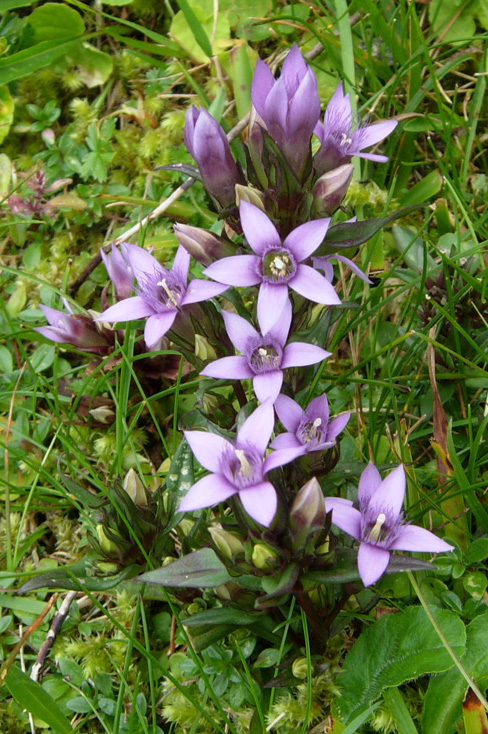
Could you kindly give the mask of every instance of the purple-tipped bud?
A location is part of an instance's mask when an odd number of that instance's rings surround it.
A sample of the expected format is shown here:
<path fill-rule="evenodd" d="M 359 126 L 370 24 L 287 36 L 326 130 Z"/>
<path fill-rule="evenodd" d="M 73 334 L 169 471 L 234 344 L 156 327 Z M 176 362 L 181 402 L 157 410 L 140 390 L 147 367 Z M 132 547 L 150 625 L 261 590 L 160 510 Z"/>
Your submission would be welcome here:
<path fill-rule="evenodd" d="M 235 254 L 235 246 L 229 241 L 209 231 L 192 226 L 178 223 L 174 225 L 174 231 L 180 245 L 197 261 L 207 266 L 219 259 Z"/>
<path fill-rule="evenodd" d="M 352 164 L 345 164 L 335 169 L 324 174 L 318 179 L 313 190 L 313 218 L 320 218 L 332 215 L 337 209 L 341 203 L 346 193 L 353 175 L 354 167 Z"/>
<path fill-rule="evenodd" d="M 36 327 L 36 331 L 52 341 L 59 343 L 70 344 L 83 351 L 102 355 L 110 353 L 114 343 L 113 333 L 105 327 L 94 322 L 93 318 L 83 314 L 65 313 L 49 307 L 41 305 L 41 308 L 50 326 Z"/>
<path fill-rule="evenodd" d="M 320 528 L 324 525 L 326 515 L 325 510 L 324 497 L 319 483 L 315 477 L 312 477 L 299 491 L 294 500 L 290 513 L 289 524 L 295 550 L 304 548 L 311 533 Z"/>
<path fill-rule="evenodd" d="M 218 202 L 223 207 L 232 206 L 235 202 L 235 184 L 243 182 L 231 153 L 228 140 L 224 131 L 214 118 L 203 108 L 198 109 L 192 105 L 186 115 L 184 137 L 185 145 L 197 164 L 206 189 Z"/>
<path fill-rule="evenodd" d="M 116 294 L 119 299 L 123 299 L 127 298 L 132 294 L 133 288 L 133 281 L 134 277 L 133 272 L 129 264 L 114 244 L 111 245 L 111 253 L 107 254 L 101 249 L 100 254 L 110 279 L 115 287 Z"/>
<path fill-rule="evenodd" d="M 280 78 L 276 81 L 267 65 L 258 58 L 252 83 L 251 92 L 252 101 L 257 112 L 264 123 L 270 135 L 280 148 L 298 177 L 302 175 L 307 158 L 309 154 L 311 137 L 320 117 L 320 103 L 315 75 L 311 69 L 305 62 L 296 44 L 294 44 L 283 65 Z"/>

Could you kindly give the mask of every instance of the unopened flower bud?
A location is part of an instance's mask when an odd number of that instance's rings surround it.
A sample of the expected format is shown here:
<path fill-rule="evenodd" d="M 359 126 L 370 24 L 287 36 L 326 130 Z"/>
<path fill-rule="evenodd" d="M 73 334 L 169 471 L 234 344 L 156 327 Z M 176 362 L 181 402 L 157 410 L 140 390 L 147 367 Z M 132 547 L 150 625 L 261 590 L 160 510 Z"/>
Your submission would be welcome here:
<path fill-rule="evenodd" d="M 101 548 L 106 554 L 111 555 L 117 554 L 118 549 L 116 544 L 108 538 L 101 523 L 96 526 L 96 532 L 99 544 Z"/>
<path fill-rule="evenodd" d="M 55 135 L 53 130 L 49 128 L 47 128 L 41 132 L 41 136 L 44 142 L 49 146 L 54 145 L 55 141 Z"/>
<path fill-rule="evenodd" d="M 253 547 L 252 556 L 252 562 L 255 567 L 259 569 L 268 569 L 274 567 L 279 559 L 277 552 L 273 549 L 266 545 L 259 543 Z"/>
<path fill-rule="evenodd" d="M 213 360 L 217 359 L 217 354 L 215 350 L 206 338 L 199 334 L 195 334 L 195 356 L 200 359 L 204 361 L 209 360 Z"/>
<path fill-rule="evenodd" d="M 354 169 L 353 164 L 345 164 L 323 174 L 317 181 L 313 190 L 313 206 L 312 210 L 315 218 L 320 218 L 328 216 L 335 212 L 343 200 L 351 181 Z"/>
<path fill-rule="evenodd" d="M 307 678 L 308 672 L 308 663 L 306 657 L 302 657 L 295 659 L 292 665 L 292 674 L 297 678 L 303 680 Z"/>
<path fill-rule="evenodd" d="M 209 231 L 192 226 L 178 223 L 174 225 L 174 229 L 175 235 L 178 241 L 193 258 L 204 265 L 208 266 L 218 259 L 235 254 L 235 246 L 229 241 Z"/>
<path fill-rule="evenodd" d="M 239 536 L 224 529 L 219 525 L 209 527 L 209 532 L 213 541 L 221 553 L 230 560 L 234 560 L 237 555 L 244 552 L 244 545 Z"/>
<path fill-rule="evenodd" d="M 188 536 L 192 529 L 194 525 L 194 521 L 188 518 L 183 518 L 177 526 L 184 537 Z"/>
<path fill-rule="evenodd" d="M 105 405 L 101 405 L 88 411 L 95 421 L 100 423 L 109 425 L 113 423 L 115 419 L 115 413 L 109 406 Z"/>
<path fill-rule="evenodd" d="M 289 524 L 295 548 L 302 548 L 306 542 L 309 535 L 315 528 L 323 526 L 325 521 L 325 508 L 324 497 L 319 483 L 314 476 L 300 489 L 294 500 L 290 513 Z"/>
<path fill-rule="evenodd" d="M 136 506 L 147 506 L 148 503 L 146 490 L 140 478 L 132 467 L 127 473 L 124 479 L 123 487 Z"/>
<path fill-rule="evenodd" d="M 245 201 L 254 205 L 263 211 L 265 211 L 263 199 L 264 199 L 263 194 L 256 189 L 250 187 L 237 184 L 235 188 L 236 196 L 236 205 L 239 206 L 241 201 Z"/>

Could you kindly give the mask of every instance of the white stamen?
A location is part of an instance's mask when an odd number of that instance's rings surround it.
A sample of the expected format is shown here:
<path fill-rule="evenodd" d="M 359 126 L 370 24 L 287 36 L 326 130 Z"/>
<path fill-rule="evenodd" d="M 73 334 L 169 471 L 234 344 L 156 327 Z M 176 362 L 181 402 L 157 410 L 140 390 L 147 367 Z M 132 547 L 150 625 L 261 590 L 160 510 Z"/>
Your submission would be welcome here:
<path fill-rule="evenodd" d="M 318 428 L 322 423 L 322 421 L 320 417 L 319 417 L 314 420 L 313 425 L 314 428 Z"/>
<path fill-rule="evenodd" d="M 163 279 L 156 284 L 161 287 L 162 287 L 172 304 L 177 308 L 178 304 L 174 295 L 170 288 L 168 286 L 165 279 Z"/>
<path fill-rule="evenodd" d="M 377 518 L 376 522 L 370 533 L 370 537 L 373 541 L 377 542 L 379 539 L 382 527 L 386 520 L 386 517 L 384 513 L 380 513 Z"/>
<path fill-rule="evenodd" d="M 267 357 L 268 355 L 267 349 L 266 349 L 262 347 L 261 346 L 258 350 L 259 354 L 263 357 Z"/>
<path fill-rule="evenodd" d="M 349 136 L 345 133 L 343 133 L 341 134 L 340 145 L 342 145 L 343 146 L 347 144 L 348 145 L 352 143 L 352 138 L 348 137 Z"/>
<path fill-rule="evenodd" d="M 277 255 L 274 259 L 274 263 L 275 267 L 281 270 L 286 268 L 284 261 L 278 256 Z"/>
<path fill-rule="evenodd" d="M 245 451 L 241 449 L 235 449 L 235 454 L 240 464 L 240 471 L 239 473 L 245 477 L 252 477 L 252 467 L 245 454 Z"/>

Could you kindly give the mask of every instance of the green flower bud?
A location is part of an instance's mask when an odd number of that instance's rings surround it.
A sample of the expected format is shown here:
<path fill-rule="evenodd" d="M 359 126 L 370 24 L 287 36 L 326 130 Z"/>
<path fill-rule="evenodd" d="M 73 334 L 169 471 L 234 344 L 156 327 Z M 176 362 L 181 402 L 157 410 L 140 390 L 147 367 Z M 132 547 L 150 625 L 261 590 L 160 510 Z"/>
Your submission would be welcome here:
<path fill-rule="evenodd" d="M 209 532 L 213 541 L 221 553 L 230 560 L 234 560 L 237 555 L 244 552 L 244 545 L 239 536 L 224 529 L 219 525 L 209 527 Z"/>
<path fill-rule="evenodd" d="M 102 549 L 106 554 L 111 555 L 117 554 L 118 550 L 117 545 L 106 536 L 102 523 L 96 526 L 96 532 L 99 544 Z"/>
<path fill-rule="evenodd" d="M 123 487 L 136 506 L 147 506 L 148 503 L 146 490 L 140 478 L 132 467 L 127 473 L 124 479 Z"/>
<path fill-rule="evenodd" d="M 306 679 L 308 672 L 308 667 L 307 660 L 304 656 L 299 658 L 295 659 L 292 665 L 292 674 L 297 678 L 302 680 Z"/>
<path fill-rule="evenodd" d="M 217 354 L 215 350 L 206 338 L 199 334 L 195 334 L 195 355 L 200 359 L 204 361 L 209 360 L 213 360 L 217 359 Z"/>
<path fill-rule="evenodd" d="M 267 569 L 275 567 L 279 559 L 279 555 L 275 550 L 264 544 L 258 543 L 253 547 L 252 556 L 252 562 L 255 567 L 259 569 Z"/>
<path fill-rule="evenodd" d="M 252 204 L 256 206 L 263 211 L 265 211 L 264 207 L 263 194 L 257 190 L 248 186 L 244 186 L 240 184 L 236 184 L 235 188 L 236 198 L 236 204 L 238 207 L 241 201 L 245 201 Z"/>

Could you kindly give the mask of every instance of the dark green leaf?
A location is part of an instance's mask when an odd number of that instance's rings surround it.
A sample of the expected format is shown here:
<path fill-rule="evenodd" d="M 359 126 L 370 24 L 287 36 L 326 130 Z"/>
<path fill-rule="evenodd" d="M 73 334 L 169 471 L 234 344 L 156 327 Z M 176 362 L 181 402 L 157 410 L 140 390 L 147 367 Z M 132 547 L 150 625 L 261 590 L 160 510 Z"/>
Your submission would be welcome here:
<path fill-rule="evenodd" d="M 24 593 L 41 588 L 56 588 L 68 590 L 72 590 L 85 589 L 89 591 L 104 591 L 115 587 L 127 578 L 133 577 L 136 571 L 136 567 L 130 566 L 123 569 L 120 573 L 110 576 L 99 578 L 92 576 L 86 576 L 87 568 L 85 563 L 82 562 L 73 566 L 69 569 L 56 569 L 50 572 L 36 576 L 23 584 L 19 591 Z"/>
<path fill-rule="evenodd" d="M 218 558 L 214 551 L 207 547 L 189 554 L 162 568 L 145 573 L 138 577 L 139 581 L 168 587 L 199 588 L 213 588 L 221 585 L 232 579 L 225 567 Z"/>
<path fill-rule="evenodd" d="M 398 614 L 384 616 L 363 632 L 354 646 L 345 659 L 342 672 L 338 681 L 342 694 L 338 701 L 341 713 L 346 723 L 359 714 L 376 700 L 386 688 L 398 686 L 407 681 L 428 673 L 445 671 L 452 667 L 453 662 L 422 607 L 411 607 Z M 463 654 L 466 636 L 465 627 L 457 615 L 447 610 L 434 609 L 433 613 L 445 637 L 458 656 Z M 435 727 L 428 731 L 439 733 Z"/>
<path fill-rule="evenodd" d="M 196 42 L 197 42 L 204 54 L 210 58 L 213 54 L 212 47 L 208 37 L 201 23 L 200 23 L 192 9 L 186 0 L 176 0 L 192 32 Z"/>

